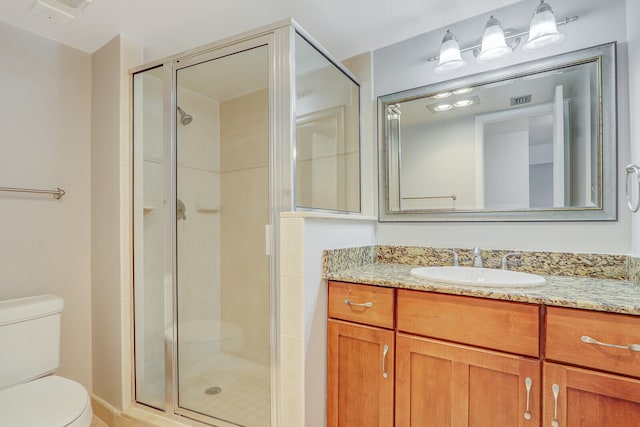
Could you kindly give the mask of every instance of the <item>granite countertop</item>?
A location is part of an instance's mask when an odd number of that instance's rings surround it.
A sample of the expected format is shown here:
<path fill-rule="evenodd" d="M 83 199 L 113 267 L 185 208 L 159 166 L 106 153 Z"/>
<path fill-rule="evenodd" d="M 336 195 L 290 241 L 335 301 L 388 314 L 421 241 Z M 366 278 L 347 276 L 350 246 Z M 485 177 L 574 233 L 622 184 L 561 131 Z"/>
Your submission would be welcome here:
<path fill-rule="evenodd" d="M 640 287 L 624 280 L 590 278 L 586 277 L 542 275 L 548 282 L 543 286 L 527 288 L 501 288 L 479 287 L 441 284 L 413 277 L 408 272 L 417 265 L 382 263 L 369 263 L 363 265 L 346 268 L 334 271 L 325 271 L 324 278 L 331 280 L 397 288 L 429 291 L 450 294 L 481 297 L 502 300 L 514 301 L 626 314 L 640 315 Z"/>

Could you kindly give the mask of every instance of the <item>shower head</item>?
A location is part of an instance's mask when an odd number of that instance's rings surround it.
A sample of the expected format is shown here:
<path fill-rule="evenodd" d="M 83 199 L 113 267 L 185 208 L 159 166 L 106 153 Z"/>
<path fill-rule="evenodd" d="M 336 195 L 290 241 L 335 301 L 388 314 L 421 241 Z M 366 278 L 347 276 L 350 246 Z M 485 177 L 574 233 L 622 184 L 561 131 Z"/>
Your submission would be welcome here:
<path fill-rule="evenodd" d="M 193 117 L 189 114 L 184 111 L 181 107 L 177 106 L 177 111 L 179 112 L 180 116 L 180 120 L 181 124 L 185 126 L 189 124 L 193 121 Z"/>

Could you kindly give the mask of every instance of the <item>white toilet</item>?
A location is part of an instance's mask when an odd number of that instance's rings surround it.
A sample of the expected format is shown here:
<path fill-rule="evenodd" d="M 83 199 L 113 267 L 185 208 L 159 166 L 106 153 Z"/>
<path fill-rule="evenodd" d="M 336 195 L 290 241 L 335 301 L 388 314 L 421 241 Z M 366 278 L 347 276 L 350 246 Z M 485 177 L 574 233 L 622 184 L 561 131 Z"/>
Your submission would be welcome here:
<path fill-rule="evenodd" d="M 92 410 L 88 391 L 77 382 L 51 374 L 59 367 L 60 345 L 60 319 L 64 304 L 63 299 L 52 294 L 32 297 L 0 301 L 0 426 L 14 427 L 59 427 L 66 426 L 81 427 L 90 426 L 92 418 Z"/>

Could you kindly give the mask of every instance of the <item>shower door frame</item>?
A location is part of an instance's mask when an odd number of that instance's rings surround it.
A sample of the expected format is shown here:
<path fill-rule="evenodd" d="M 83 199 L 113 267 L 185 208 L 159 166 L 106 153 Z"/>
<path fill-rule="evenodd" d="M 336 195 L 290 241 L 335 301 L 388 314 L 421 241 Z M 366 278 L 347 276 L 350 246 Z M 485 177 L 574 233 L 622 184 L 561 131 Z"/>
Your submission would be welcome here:
<path fill-rule="evenodd" d="M 164 411 L 135 401 L 135 370 L 132 370 L 132 386 L 133 405 L 160 411 L 172 419 L 181 420 L 185 418 L 222 427 L 236 425 L 180 407 L 178 399 L 177 330 L 177 225 L 176 221 L 177 133 L 177 70 L 263 46 L 268 47 L 269 115 L 269 222 L 265 228 L 265 249 L 269 254 L 270 318 L 270 387 L 271 426 L 279 426 L 279 384 L 278 377 L 280 316 L 278 302 L 280 297 L 279 286 L 279 224 L 280 212 L 293 210 L 293 147 L 295 143 L 294 115 L 295 97 L 295 72 L 292 56 L 297 25 L 290 19 L 266 27 L 130 70 L 131 75 L 163 66 L 163 117 L 162 140 L 164 157 L 170 164 L 163 171 L 164 199 L 169 201 L 166 206 L 168 219 L 164 227 L 164 236 L 170 236 L 169 242 L 164 249 L 164 308 L 165 331 L 172 330 L 171 336 L 164 334 L 165 398 Z M 132 346 L 132 356 L 135 367 L 135 347 Z"/>
<path fill-rule="evenodd" d="M 213 51 L 200 53 L 188 58 L 176 60 L 172 64 L 172 84 L 170 112 L 177 110 L 177 75 L 179 70 L 187 68 L 237 54 L 241 54 L 245 51 L 256 48 L 267 47 L 268 51 L 269 93 L 269 128 L 272 128 L 274 112 L 273 99 L 274 87 L 274 75 L 273 71 L 274 58 L 273 35 L 269 34 L 234 43 L 229 46 L 218 48 Z M 171 366 L 164 365 L 171 368 L 171 384 L 165 388 L 171 389 L 167 396 L 167 408 L 172 401 L 175 414 L 204 422 L 214 420 L 219 426 L 233 426 L 237 424 L 227 423 L 222 420 L 199 413 L 180 406 L 178 377 L 179 373 L 178 360 L 178 312 L 177 243 L 176 210 L 172 209 L 173 217 L 171 221 L 174 226 L 172 232 L 173 269 L 172 278 L 172 318 L 173 344 L 171 350 Z M 172 118 L 171 141 L 171 195 L 169 200 L 175 203 L 177 196 L 177 123 L 176 114 L 170 113 Z M 269 225 L 274 223 L 273 211 L 274 203 L 274 194 L 271 177 L 274 166 L 271 160 L 275 141 L 269 131 L 269 218 Z M 273 297 L 274 281 L 272 274 L 274 266 L 274 257 L 269 257 L 270 313 L 270 322 L 274 323 L 271 314 L 276 312 L 275 301 Z M 276 378 L 274 367 L 273 342 L 270 338 L 271 351 L 270 357 L 271 382 Z M 272 338 L 276 336 L 271 330 Z"/>

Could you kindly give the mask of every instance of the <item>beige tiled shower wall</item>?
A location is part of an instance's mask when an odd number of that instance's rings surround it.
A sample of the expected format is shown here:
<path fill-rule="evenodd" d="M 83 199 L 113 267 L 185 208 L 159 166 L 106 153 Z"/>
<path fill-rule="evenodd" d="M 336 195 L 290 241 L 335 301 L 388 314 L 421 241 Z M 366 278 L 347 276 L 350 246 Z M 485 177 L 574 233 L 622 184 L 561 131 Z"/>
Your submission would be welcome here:
<path fill-rule="evenodd" d="M 261 89 L 220 103 L 221 181 L 221 280 L 223 284 L 220 297 L 222 321 L 237 325 L 242 331 L 244 344 L 241 357 L 260 364 L 269 364 L 269 303 L 270 299 L 268 258 L 265 253 L 264 244 L 256 244 L 256 239 L 263 239 L 265 226 L 269 221 L 268 213 L 269 175 L 268 171 L 269 155 L 269 136 L 268 89 Z"/>

